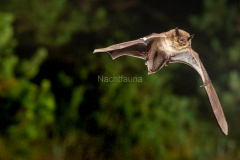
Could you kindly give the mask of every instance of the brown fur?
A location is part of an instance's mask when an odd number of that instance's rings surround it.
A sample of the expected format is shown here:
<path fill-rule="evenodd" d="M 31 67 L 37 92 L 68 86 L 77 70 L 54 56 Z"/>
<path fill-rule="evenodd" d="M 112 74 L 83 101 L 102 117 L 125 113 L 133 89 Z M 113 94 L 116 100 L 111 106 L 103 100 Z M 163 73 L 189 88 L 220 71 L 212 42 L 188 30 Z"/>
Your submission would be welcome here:
<path fill-rule="evenodd" d="M 173 29 L 167 32 L 168 36 L 167 36 L 169 40 L 173 41 L 173 43 L 174 41 L 176 45 L 180 47 L 181 46 L 182 48 L 183 45 L 182 44 L 178 42 L 178 37 L 175 37 L 174 35 L 175 29 Z M 179 32 L 179 37 L 182 37 L 186 39 L 187 40 L 190 36 L 190 34 L 183 30 L 179 29 L 178 28 Z M 187 42 L 184 46 L 187 46 L 191 45 L 191 41 Z"/>

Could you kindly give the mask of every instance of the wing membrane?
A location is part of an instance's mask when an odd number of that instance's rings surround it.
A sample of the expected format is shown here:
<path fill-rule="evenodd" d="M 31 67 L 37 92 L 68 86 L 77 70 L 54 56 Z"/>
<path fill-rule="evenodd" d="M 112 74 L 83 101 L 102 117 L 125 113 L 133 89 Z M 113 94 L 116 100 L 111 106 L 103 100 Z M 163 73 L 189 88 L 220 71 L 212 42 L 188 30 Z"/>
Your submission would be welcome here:
<path fill-rule="evenodd" d="M 181 62 L 189 65 L 197 71 L 200 75 L 204 84 L 205 85 L 203 85 L 208 95 L 212 108 L 219 125 L 224 133 L 225 134 L 227 135 L 228 133 L 228 127 L 223 111 L 219 100 L 215 90 L 207 73 L 197 53 L 191 49 L 189 49 L 189 51 L 177 54 L 174 56 L 170 58 L 170 63 Z"/>
<path fill-rule="evenodd" d="M 135 57 L 143 59 L 146 59 L 147 57 L 147 53 L 150 48 L 149 45 L 151 45 L 152 42 L 154 38 L 161 37 L 166 37 L 166 33 L 162 33 L 158 34 L 154 33 L 150 35 L 136 40 L 126 42 L 113 45 L 105 48 L 95 49 L 93 53 L 106 52 L 110 53 L 110 54 L 114 60 L 115 59 L 123 55 L 126 55 Z"/>

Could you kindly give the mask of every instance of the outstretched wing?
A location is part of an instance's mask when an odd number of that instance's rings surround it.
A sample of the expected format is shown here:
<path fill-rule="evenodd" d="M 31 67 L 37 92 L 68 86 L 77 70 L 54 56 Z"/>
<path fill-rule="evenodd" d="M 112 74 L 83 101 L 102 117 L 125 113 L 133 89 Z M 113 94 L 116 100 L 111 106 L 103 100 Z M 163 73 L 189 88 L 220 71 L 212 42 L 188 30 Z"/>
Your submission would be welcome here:
<path fill-rule="evenodd" d="M 145 59 L 147 58 L 147 54 L 149 49 L 148 45 L 150 45 L 154 39 L 154 38 L 159 37 L 166 37 L 166 33 L 162 33 L 158 34 L 154 33 L 150 35 L 143 38 L 118 44 L 113 45 L 108 47 L 99 49 L 95 49 L 93 53 L 104 52 L 109 52 L 113 59 L 115 59 L 123 55 L 126 55 L 135 57 L 143 59 Z"/>
<path fill-rule="evenodd" d="M 220 126 L 223 132 L 227 135 L 228 133 L 228 127 L 223 111 L 219 100 L 215 90 L 207 73 L 197 53 L 191 49 L 188 51 L 177 54 L 174 56 L 170 58 L 170 63 L 179 62 L 184 63 L 189 65 L 193 68 L 199 73 L 201 77 L 205 88 L 209 98 L 213 111 Z"/>

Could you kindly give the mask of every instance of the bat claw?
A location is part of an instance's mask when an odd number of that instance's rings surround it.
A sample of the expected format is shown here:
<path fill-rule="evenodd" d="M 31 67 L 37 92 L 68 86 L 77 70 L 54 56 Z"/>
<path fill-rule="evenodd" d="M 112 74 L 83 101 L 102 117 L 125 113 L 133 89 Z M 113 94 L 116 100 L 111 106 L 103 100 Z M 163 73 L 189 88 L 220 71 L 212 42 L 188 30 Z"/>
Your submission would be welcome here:
<path fill-rule="evenodd" d="M 170 61 L 166 61 L 165 66 L 168 66 L 169 62 Z"/>
<path fill-rule="evenodd" d="M 145 61 L 145 64 L 146 66 L 149 59 L 148 56 Z"/>
<path fill-rule="evenodd" d="M 152 71 L 153 70 L 148 70 L 148 75 L 151 74 L 156 73 Z"/>

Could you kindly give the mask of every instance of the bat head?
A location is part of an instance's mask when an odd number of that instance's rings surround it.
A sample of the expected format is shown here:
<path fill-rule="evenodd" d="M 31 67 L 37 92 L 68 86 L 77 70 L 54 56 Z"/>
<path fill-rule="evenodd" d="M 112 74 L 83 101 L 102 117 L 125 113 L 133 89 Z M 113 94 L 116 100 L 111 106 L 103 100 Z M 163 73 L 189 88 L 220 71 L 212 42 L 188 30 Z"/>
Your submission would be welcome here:
<path fill-rule="evenodd" d="M 169 31 L 169 36 L 168 36 L 170 40 L 174 43 L 174 45 L 178 46 L 180 48 L 184 48 L 190 46 L 191 46 L 191 39 L 192 39 L 194 35 L 189 36 L 191 35 L 185 31 L 181 30 L 176 27 L 176 28 Z"/>

